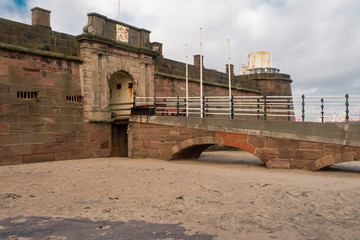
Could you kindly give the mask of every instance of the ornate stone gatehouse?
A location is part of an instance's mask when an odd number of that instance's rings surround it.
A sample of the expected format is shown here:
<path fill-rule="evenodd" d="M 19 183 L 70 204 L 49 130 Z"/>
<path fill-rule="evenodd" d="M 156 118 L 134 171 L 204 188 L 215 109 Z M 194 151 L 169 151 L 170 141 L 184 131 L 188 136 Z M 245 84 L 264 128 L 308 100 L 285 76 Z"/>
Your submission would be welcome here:
<path fill-rule="evenodd" d="M 84 33 L 77 37 L 80 44 L 80 54 L 84 61 L 82 68 L 83 80 L 83 90 L 85 115 L 89 121 L 111 121 L 114 117 L 114 113 L 118 119 L 128 117 L 133 96 L 154 97 L 154 58 L 159 54 L 151 49 L 150 38 L 150 31 L 143 29 L 136 28 L 132 26 L 109 19 L 107 17 L 94 13 L 90 13 L 88 23 L 84 28 Z"/>

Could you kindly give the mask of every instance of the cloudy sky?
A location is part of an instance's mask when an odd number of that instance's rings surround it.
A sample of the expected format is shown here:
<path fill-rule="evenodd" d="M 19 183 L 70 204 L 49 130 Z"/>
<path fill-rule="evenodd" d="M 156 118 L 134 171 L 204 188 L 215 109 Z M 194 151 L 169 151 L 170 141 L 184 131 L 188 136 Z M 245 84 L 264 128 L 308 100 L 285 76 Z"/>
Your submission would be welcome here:
<path fill-rule="evenodd" d="M 189 55 L 199 54 L 199 29 L 203 27 L 204 64 L 208 68 L 224 71 L 227 60 L 227 39 L 231 40 L 231 61 L 235 66 L 235 74 L 240 64 L 247 63 L 247 54 L 259 50 L 271 52 L 274 67 L 279 68 L 281 72 L 290 74 L 293 80 L 293 94 L 298 95 L 343 95 L 347 94 L 360 96 L 360 0 L 200 0 L 121 0 L 121 21 L 151 31 L 151 41 L 163 42 L 164 57 L 185 62 L 185 43 L 189 44 Z M 87 22 L 87 13 L 96 12 L 114 19 L 118 18 L 117 10 L 118 0 L 0 0 L 0 17 L 31 24 L 30 9 L 36 6 L 51 10 L 51 23 L 53 30 L 77 35 L 82 33 L 82 28 Z"/>

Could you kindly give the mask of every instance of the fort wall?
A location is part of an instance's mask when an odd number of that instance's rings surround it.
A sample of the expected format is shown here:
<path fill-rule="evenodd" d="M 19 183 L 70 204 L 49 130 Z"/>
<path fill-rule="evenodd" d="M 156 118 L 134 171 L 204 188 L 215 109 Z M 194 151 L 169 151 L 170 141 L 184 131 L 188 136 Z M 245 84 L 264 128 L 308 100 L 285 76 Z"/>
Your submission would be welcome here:
<path fill-rule="evenodd" d="M 83 100 L 80 77 L 80 67 L 82 63 L 82 59 L 78 57 L 79 47 L 75 37 L 69 35 L 53 32 L 45 28 L 20 24 L 5 20 L 0 20 L 1 41 L 0 48 L 0 165 L 28 163 L 46 161 L 110 156 L 111 148 L 111 125 L 105 124 L 92 124 L 84 120 Z"/>
<path fill-rule="evenodd" d="M 232 92 L 234 96 L 252 96 L 256 95 L 279 96 L 291 96 L 291 85 L 292 81 L 289 74 L 275 73 L 263 73 L 261 74 L 237 75 L 232 75 Z M 186 64 L 161 57 L 157 57 L 155 61 L 155 96 L 185 96 L 185 83 L 186 79 L 184 74 L 186 69 Z M 203 90 L 205 96 L 228 96 L 228 74 L 214 70 L 203 68 Z M 189 77 L 189 96 L 199 96 L 200 67 L 195 65 L 190 64 L 188 65 Z"/>

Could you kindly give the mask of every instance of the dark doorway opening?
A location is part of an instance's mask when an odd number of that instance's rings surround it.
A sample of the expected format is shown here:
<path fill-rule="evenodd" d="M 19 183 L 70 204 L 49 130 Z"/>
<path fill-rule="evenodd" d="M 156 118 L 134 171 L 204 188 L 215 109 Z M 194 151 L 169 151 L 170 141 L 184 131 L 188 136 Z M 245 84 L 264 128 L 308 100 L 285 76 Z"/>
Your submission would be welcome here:
<path fill-rule="evenodd" d="M 112 151 L 111 153 L 112 157 L 128 157 L 128 131 L 127 133 L 128 128 L 128 124 L 120 123 L 114 123 L 112 126 Z"/>

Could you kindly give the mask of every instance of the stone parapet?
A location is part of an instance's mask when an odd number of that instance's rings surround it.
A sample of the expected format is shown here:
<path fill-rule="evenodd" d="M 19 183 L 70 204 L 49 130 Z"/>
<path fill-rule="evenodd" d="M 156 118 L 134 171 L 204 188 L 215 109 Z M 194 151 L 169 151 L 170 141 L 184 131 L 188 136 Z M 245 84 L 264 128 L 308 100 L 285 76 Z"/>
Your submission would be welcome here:
<path fill-rule="evenodd" d="M 68 56 L 79 56 L 79 44 L 75 36 L 70 35 L 53 31 L 49 28 L 45 28 L 41 26 L 33 26 L 20 23 L 0 18 L 0 43 L 8 44 L 12 45 L 26 48 L 30 49 L 62 54 Z"/>

